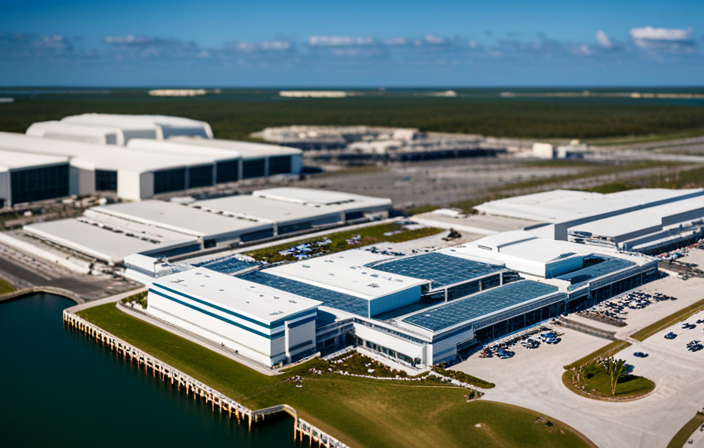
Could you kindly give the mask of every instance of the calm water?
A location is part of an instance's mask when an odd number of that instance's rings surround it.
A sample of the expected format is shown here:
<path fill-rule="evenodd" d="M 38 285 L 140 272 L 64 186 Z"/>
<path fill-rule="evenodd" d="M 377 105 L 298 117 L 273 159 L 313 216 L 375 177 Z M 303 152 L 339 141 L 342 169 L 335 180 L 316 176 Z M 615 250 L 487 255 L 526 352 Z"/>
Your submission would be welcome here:
<path fill-rule="evenodd" d="M 293 447 L 293 420 L 287 417 L 249 431 L 246 427 L 229 422 L 227 415 L 213 413 L 210 406 L 191 398 L 122 360 L 102 346 L 76 332 L 62 328 L 62 309 L 74 305 L 70 300 L 47 294 L 38 294 L 21 300 L 0 304 L 0 444 L 4 447 L 37 446 L 92 446 L 124 448 L 128 446 L 172 447 Z"/>

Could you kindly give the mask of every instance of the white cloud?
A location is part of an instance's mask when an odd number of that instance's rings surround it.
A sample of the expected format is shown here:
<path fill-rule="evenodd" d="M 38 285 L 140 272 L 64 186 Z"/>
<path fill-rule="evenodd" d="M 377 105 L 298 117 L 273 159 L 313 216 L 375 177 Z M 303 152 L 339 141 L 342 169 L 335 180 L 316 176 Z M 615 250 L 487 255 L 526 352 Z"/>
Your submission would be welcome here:
<path fill-rule="evenodd" d="M 600 30 L 598 30 L 596 34 L 596 38 L 599 45 L 604 48 L 611 48 L 614 46 L 613 45 L 611 41 L 604 31 Z"/>
<path fill-rule="evenodd" d="M 314 46 L 366 46 L 374 44 L 374 40 L 370 37 L 335 36 L 311 36 L 308 41 L 309 45 Z"/>
<path fill-rule="evenodd" d="M 675 50 L 688 50 L 695 46 L 695 42 L 691 38 L 692 32 L 692 28 L 682 29 L 656 28 L 648 26 L 641 28 L 635 28 L 630 30 L 630 35 L 633 40 L 634 44 L 638 47 L 646 49 L 658 49 L 656 48 Z"/>
<path fill-rule="evenodd" d="M 241 42 L 234 44 L 234 47 L 237 51 L 247 53 L 272 52 L 282 52 L 290 50 L 292 46 L 291 42 L 287 41 L 264 41 L 266 42 L 249 43 Z"/>
<path fill-rule="evenodd" d="M 648 40 L 668 40 L 672 41 L 687 40 L 691 37 L 691 29 L 678 29 L 656 28 L 648 26 L 641 28 L 635 28 L 630 30 L 630 34 L 633 39 Z"/>

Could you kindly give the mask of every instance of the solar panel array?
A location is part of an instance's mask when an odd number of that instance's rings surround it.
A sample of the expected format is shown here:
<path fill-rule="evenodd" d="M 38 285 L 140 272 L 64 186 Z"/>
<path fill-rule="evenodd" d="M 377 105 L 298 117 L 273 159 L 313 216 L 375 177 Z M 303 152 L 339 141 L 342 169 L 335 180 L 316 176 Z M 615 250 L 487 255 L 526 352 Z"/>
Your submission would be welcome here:
<path fill-rule="evenodd" d="M 327 306 L 345 311 L 365 317 L 368 317 L 368 302 L 363 299 L 323 288 L 298 281 L 285 278 L 259 271 L 251 271 L 237 276 L 238 278 L 274 288 L 304 297 L 320 301 Z"/>
<path fill-rule="evenodd" d="M 246 269 L 260 265 L 256 262 L 243 260 L 231 255 L 229 256 L 203 262 L 192 264 L 196 267 L 203 267 L 218 272 L 229 275 L 231 275 Z"/>
<path fill-rule="evenodd" d="M 410 316 L 403 319 L 404 322 L 421 327 L 434 332 L 460 324 L 521 303 L 557 292 L 558 288 L 554 286 L 527 280 L 515 282 L 496 288 L 491 289 L 466 298 L 457 300 Z"/>
<path fill-rule="evenodd" d="M 585 283 L 593 279 L 621 270 L 635 265 L 635 263 L 621 258 L 611 258 L 603 257 L 607 259 L 600 263 L 562 275 L 556 277 L 557 279 L 569 281 L 572 285 Z"/>
<path fill-rule="evenodd" d="M 397 259 L 385 260 L 368 264 L 365 266 L 378 270 L 405 276 L 432 281 L 432 288 L 441 287 L 469 280 L 503 270 L 503 266 L 489 264 L 443 254 L 435 252 Z"/>

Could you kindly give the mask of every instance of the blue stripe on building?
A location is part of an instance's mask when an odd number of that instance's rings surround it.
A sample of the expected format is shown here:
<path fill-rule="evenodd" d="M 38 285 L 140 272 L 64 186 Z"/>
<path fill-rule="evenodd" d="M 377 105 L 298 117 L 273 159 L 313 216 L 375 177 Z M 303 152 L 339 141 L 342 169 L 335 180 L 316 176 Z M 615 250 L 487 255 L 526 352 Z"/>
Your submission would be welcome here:
<path fill-rule="evenodd" d="M 284 332 L 282 331 L 276 334 L 271 335 L 257 331 L 253 329 L 238 323 L 225 318 L 221 316 L 182 301 L 150 288 L 149 292 L 150 292 L 187 307 L 232 325 L 270 340 L 277 339 L 284 336 Z"/>
<path fill-rule="evenodd" d="M 176 294 L 212 308 L 222 312 L 253 323 L 267 329 L 271 329 L 283 325 L 285 321 L 290 321 L 301 317 L 310 313 L 310 310 L 301 312 L 297 314 L 291 315 L 285 318 L 274 321 L 268 324 L 221 307 L 214 304 L 192 296 L 188 294 L 177 291 L 157 283 L 153 283 L 152 286 L 158 287 L 174 294 Z"/>

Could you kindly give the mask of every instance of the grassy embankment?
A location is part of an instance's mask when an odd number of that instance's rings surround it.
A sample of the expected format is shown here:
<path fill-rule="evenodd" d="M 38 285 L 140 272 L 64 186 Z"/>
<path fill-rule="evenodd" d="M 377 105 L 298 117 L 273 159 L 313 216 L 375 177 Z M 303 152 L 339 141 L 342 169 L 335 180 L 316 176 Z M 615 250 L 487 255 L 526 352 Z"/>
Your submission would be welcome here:
<path fill-rule="evenodd" d="M 324 362 L 320 360 L 292 369 L 289 374 L 271 377 L 260 374 L 244 366 L 196 344 L 122 313 L 111 304 L 83 310 L 80 315 L 93 323 L 247 406 L 255 409 L 285 403 L 295 407 L 300 416 L 352 446 L 377 447 L 421 447 L 434 446 L 457 447 L 524 447 L 527 441 L 534 447 L 584 447 L 593 445 L 561 423 L 529 410 L 492 402 L 480 401 L 467 402 L 467 391 L 432 381 L 395 382 L 349 377 L 328 373 L 318 375 L 308 372 L 311 365 L 326 372 Z M 297 388 L 291 381 L 282 381 L 293 375 L 303 375 L 302 388 Z"/>
<path fill-rule="evenodd" d="M 593 399 L 617 400 L 622 399 L 635 399 L 647 395 L 655 388 L 655 383 L 646 378 L 634 375 L 624 375 L 618 380 L 615 395 L 611 395 L 610 379 L 605 369 L 598 363 L 598 359 L 612 356 L 631 345 L 625 341 L 615 341 L 565 367 L 566 370 L 562 377 L 563 384 L 573 392 Z"/>
<path fill-rule="evenodd" d="M 686 445 L 687 442 L 695 431 L 703 425 L 704 425 L 704 414 L 698 413 L 680 429 L 667 445 L 667 448 L 681 448 Z"/>
<path fill-rule="evenodd" d="M 354 230 L 344 231 L 330 234 L 320 237 L 301 240 L 294 243 L 285 244 L 269 247 L 247 253 L 245 254 L 258 260 L 273 263 L 284 261 L 296 261 L 295 255 L 281 255 L 279 252 L 304 244 L 312 244 L 313 250 L 309 255 L 325 255 L 384 242 L 397 243 L 425 237 L 444 232 L 444 230 L 429 227 L 413 230 L 404 229 L 401 225 L 393 223 L 361 228 Z M 330 240 L 330 244 L 320 245 L 317 244 L 326 240 Z"/>
<path fill-rule="evenodd" d="M 663 330 L 684 320 L 701 311 L 704 310 L 704 299 L 697 302 L 670 315 L 642 329 L 631 335 L 632 338 L 642 342 L 649 337 Z"/>
<path fill-rule="evenodd" d="M 12 292 L 16 290 L 16 289 L 13 285 L 1 278 L 0 279 L 0 294 L 2 294 Z"/>

